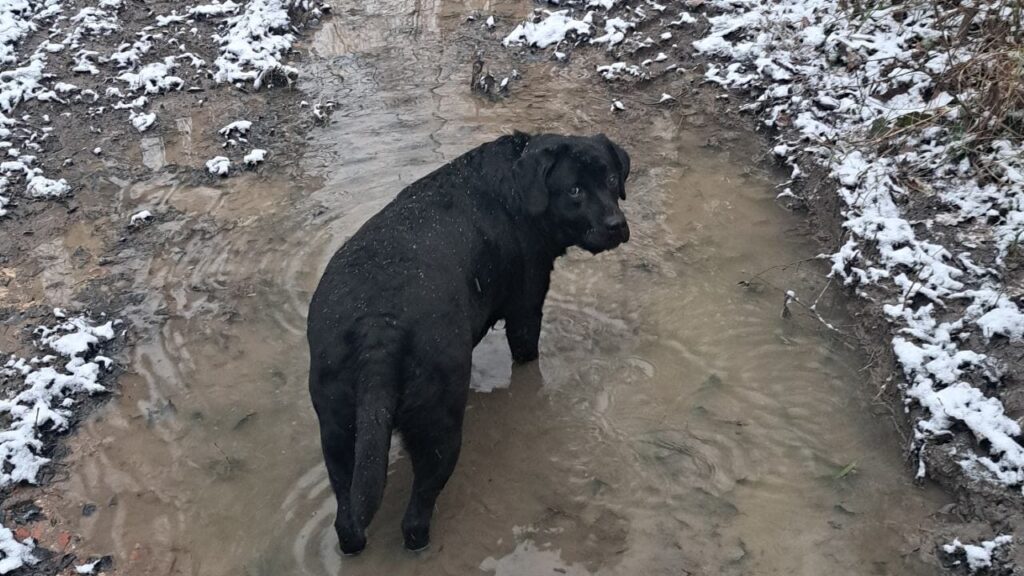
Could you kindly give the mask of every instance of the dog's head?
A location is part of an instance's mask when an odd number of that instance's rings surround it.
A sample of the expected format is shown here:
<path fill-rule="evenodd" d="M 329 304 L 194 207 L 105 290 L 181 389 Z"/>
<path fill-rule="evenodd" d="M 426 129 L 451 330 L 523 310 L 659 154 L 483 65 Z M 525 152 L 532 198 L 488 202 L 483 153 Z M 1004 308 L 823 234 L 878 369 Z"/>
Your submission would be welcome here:
<path fill-rule="evenodd" d="M 532 137 L 515 167 L 517 186 L 525 210 L 530 216 L 544 219 L 564 247 L 575 245 L 596 254 L 628 241 L 630 233 L 627 221 L 617 202 L 625 199 L 625 183 L 630 171 L 630 160 L 627 153 L 603 134 L 591 137 L 541 135 Z"/>

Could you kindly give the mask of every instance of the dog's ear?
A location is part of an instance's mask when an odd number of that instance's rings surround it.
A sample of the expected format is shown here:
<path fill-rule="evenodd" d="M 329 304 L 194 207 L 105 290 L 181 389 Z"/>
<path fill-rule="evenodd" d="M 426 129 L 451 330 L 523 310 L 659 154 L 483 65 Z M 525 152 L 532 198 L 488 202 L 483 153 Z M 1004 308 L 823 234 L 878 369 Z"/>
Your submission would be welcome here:
<path fill-rule="evenodd" d="M 631 163 L 628 153 L 621 147 L 610 140 L 604 133 L 596 135 L 596 139 L 603 143 L 607 147 L 611 153 L 613 158 L 617 161 L 621 177 L 620 190 L 620 198 L 625 201 L 625 182 L 629 176 Z"/>
<path fill-rule="evenodd" d="M 529 144 L 521 157 L 514 163 L 514 170 L 516 185 L 524 207 L 528 214 L 535 216 L 542 214 L 547 208 L 550 193 L 547 183 L 548 177 L 563 150 L 563 144 L 553 143 L 534 147 Z"/>

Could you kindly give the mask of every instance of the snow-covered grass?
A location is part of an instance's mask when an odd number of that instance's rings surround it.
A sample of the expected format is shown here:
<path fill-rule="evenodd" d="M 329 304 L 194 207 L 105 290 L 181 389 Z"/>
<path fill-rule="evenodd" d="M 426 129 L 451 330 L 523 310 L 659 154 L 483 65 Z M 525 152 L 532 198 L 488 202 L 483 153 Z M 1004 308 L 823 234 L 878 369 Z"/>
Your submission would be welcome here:
<path fill-rule="evenodd" d="M 968 568 L 972 573 L 992 566 L 992 556 L 994 551 L 1011 543 L 1013 539 L 1011 535 L 1000 535 L 990 541 L 983 541 L 977 545 L 963 544 L 957 539 L 950 543 L 943 546 L 943 550 L 948 554 L 955 555 L 962 552 Z M 960 560 L 955 563 L 959 564 Z"/>
<path fill-rule="evenodd" d="M 218 132 L 221 136 L 228 137 L 235 133 L 243 136 L 248 133 L 252 126 L 252 122 L 247 120 L 240 120 L 232 122 L 221 128 Z"/>
<path fill-rule="evenodd" d="M 1 0 L 0 5 L 0 63 L 7 65 L 15 63 L 17 59 L 15 49 L 16 43 L 30 32 L 36 29 L 37 25 L 33 20 L 34 13 L 39 9 L 38 3 L 35 7 L 27 0 Z"/>
<path fill-rule="evenodd" d="M 229 158 L 222 156 L 216 156 L 206 162 L 206 167 L 209 173 L 223 177 L 227 176 L 229 174 L 231 166 L 231 162 Z"/>
<path fill-rule="evenodd" d="M 236 14 L 241 6 L 231 0 L 226 0 L 222 2 L 215 1 L 204 5 L 195 6 L 187 10 L 188 15 L 194 17 L 207 17 L 222 16 L 230 14 Z"/>
<path fill-rule="evenodd" d="M 186 43 L 205 27 L 220 49 L 207 58 L 214 61 L 208 72 L 217 83 L 252 82 L 257 88 L 283 78 L 289 82 L 298 72 L 284 61 L 294 41 L 292 15 L 301 11 L 319 17 L 325 5 L 313 0 L 218 0 L 183 3 L 169 14 L 153 14 L 152 25 L 129 30 L 121 14 L 131 7 L 123 0 L 105 0 L 72 7 L 64 0 L 0 0 L 0 147 L 7 153 L 0 165 L 0 217 L 9 216 L 17 196 L 36 198 L 64 196 L 74 191 L 75 184 L 43 170 L 44 160 L 53 148 L 48 145 L 55 127 L 47 117 L 33 116 L 22 109 L 32 101 L 57 103 L 65 106 L 88 105 L 88 116 L 98 116 L 125 109 L 121 118 L 142 133 L 158 123 L 156 98 L 165 93 L 196 87 L 183 77 L 190 67 L 199 73 L 208 70 L 207 60 L 186 48 Z M 66 55 L 71 61 L 65 70 L 55 65 L 55 55 Z M 172 49 L 173 54 L 156 58 L 151 54 L 159 47 Z M 133 40 L 116 45 L 109 39 L 130 34 Z M 117 86 L 102 80 L 116 77 Z M 66 82 L 76 74 L 82 81 Z"/>
<path fill-rule="evenodd" d="M 68 193 L 70 189 L 69 185 L 64 179 L 56 180 L 49 179 L 43 176 L 36 175 L 29 177 L 26 188 L 26 192 L 33 197 L 59 197 Z M 38 172 L 34 170 L 28 170 L 27 173 Z"/>
<path fill-rule="evenodd" d="M 94 574 L 97 567 L 100 564 L 101 560 L 96 560 L 91 562 L 79 565 L 75 567 L 75 572 L 78 574 Z"/>
<path fill-rule="evenodd" d="M 130 222 L 129 222 L 131 226 L 139 226 L 147 223 L 151 221 L 153 217 L 152 211 L 148 210 L 142 210 L 130 216 Z"/>
<path fill-rule="evenodd" d="M 981 143 L 960 129 L 963 110 L 956 104 L 970 95 L 949 93 L 938 80 L 951 66 L 982 48 L 965 42 L 952 58 L 938 39 L 950 29 L 932 4 L 881 7 L 854 16 L 826 0 L 798 0 L 737 2 L 715 0 L 709 35 L 693 44 L 700 51 L 726 61 L 707 70 L 706 78 L 728 88 L 752 91 L 765 124 L 782 131 L 784 141 L 775 149 L 800 175 L 799 162 L 814 162 L 828 168 L 838 183 L 844 209 L 846 240 L 838 251 L 830 256 L 833 277 L 864 294 L 868 285 L 882 286 L 890 296 L 881 305 L 898 334 L 892 348 L 906 375 L 906 402 L 925 409 L 914 430 L 920 477 L 927 474 L 928 450 L 953 449 L 933 445 L 960 423 L 970 429 L 984 448 L 955 456 L 968 473 L 1013 486 L 1024 485 L 1024 450 L 1017 441 L 1020 425 L 1006 416 L 1000 402 L 977 387 L 981 380 L 995 381 L 1000 368 L 983 353 L 971 350 L 973 333 L 983 340 L 999 337 L 1019 341 L 1024 333 L 1024 316 L 1002 282 L 1001 267 L 1012 243 L 1002 240 L 1020 235 L 1024 194 L 1024 147 L 1005 138 Z M 917 194 L 935 197 L 939 206 L 932 213 L 910 217 L 902 207 Z M 930 231 L 933 227 L 953 225 L 952 236 L 943 244 Z M 974 262 L 985 255 L 970 248 L 994 246 L 990 262 Z"/>
<path fill-rule="evenodd" d="M 175 57 L 169 56 L 160 61 L 154 62 L 144 65 L 136 72 L 126 72 L 118 76 L 119 81 L 126 82 L 128 90 L 133 91 L 141 90 L 148 94 L 157 94 L 172 90 L 181 90 L 185 83 L 181 78 L 172 75 L 171 72 L 177 65 Z"/>
<path fill-rule="evenodd" d="M 257 148 L 252 150 L 243 157 L 243 161 L 247 166 L 253 167 L 261 163 L 265 160 L 267 152 L 266 150 Z"/>
<path fill-rule="evenodd" d="M 14 536 L 13 532 L 8 527 L 0 526 L 0 561 L 0 574 L 6 574 L 27 565 L 31 566 L 37 563 L 37 560 L 32 553 L 34 546 L 31 542 L 25 543 L 19 542 Z"/>
<path fill-rule="evenodd" d="M 214 37 L 221 45 L 221 54 L 214 63 L 217 68 L 214 77 L 218 82 L 250 81 L 259 89 L 266 74 L 280 70 L 287 76 L 297 75 L 297 70 L 281 62 L 282 55 L 290 49 L 295 37 L 290 32 L 291 25 L 288 13 L 288 3 L 284 0 L 249 0 L 242 13 L 227 20 L 227 31 Z"/>
<path fill-rule="evenodd" d="M 68 318 L 62 310 L 54 309 L 55 322 L 51 325 L 38 327 L 34 333 L 39 354 L 30 358 L 11 355 L 0 369 L 0 378 L 5 396 L 0 402 L 0 412 L 4 425 L 0 432 L 0 459 L 4 464 L 0 469 L 0 489 L 22 482 L 37 483 L 40 469 L 50 461 L 41 454 L 44 433 L 66 431 L 75 406 L 82 396 L 105 392 L 106 388 L 101 381 L 114 362 L 100 353 L 105 344 L 115 338 L 117 321 L 96 322 L 85 316 Z M 0 574 L 4 574 L 33 561 L 31 555 L 32 543 L 17 543 L 9 529 L 0 526 Z"/>
<path fill-rule="evenodd" d="M 151 112 L 147 113 L 136 112 L 133 110 L 130 114 L 130 120 L 133 126 L 141 133 L 149 129 L 156 121 L 156 114 Z"/>
<path fill-rule="evenodd" d="M 590 36 L 592 32 L 592 13 L 588 14 L 579 20 L 572 17 L 568 9 L 552 12 L 545 11 L 542 19 L 537 22 L 530 21 L 519 24 L 503 41 L 504 46 L 521 45 L 533 46 L 544 48 L 554 45 L 576 36 Z"/>

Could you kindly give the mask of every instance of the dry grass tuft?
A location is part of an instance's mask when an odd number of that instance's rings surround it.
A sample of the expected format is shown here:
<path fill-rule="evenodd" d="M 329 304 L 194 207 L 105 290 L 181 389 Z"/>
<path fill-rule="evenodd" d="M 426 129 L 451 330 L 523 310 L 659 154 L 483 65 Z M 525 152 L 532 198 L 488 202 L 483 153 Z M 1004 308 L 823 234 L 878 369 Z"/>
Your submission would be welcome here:
<path fill-rule="evenodd" d="M 859 20 L 877 10 L 886 10 L 909 21 L 928 16 L 940 34 L 935 38 L 922 39 L 920 48 L 922 57 L 918 70 L 932 77 L 936 93 L 946 91 L 956 99 L 949 105 L 958 111 L 953 117 L 942 112 L 912 119 L 912 125 L 901 124 L 882 130 L 884 140 L 941 122 L 960 134 L 963 140 L 980 144 L 996 139 L 1019 139 L 1024 137 L 1024 5 L 1018 0 L 872 0 L 841 0 L 841 5 Z M 924 63 L 926 50 L 945 54 L 950 64 L 941 72 L 927 68 Z"/>
<path fill-rule="evenodd" d="M 937 86 L 959 96 L 957 100 L 963 115 L 963 127 L 966 134 L 984 138 L 1024 137 L 1024 20 L 1022 16 L 1024 9 L 1018 0 L 1003 0 L 984 3 L 985 7 L 956 5 L 943 9 L 944 2 L 935 3 L 943 29 L 949 31 L 942 39 L 944 48 L 954 64 L 937 78 Z M 960 62 L 954 56 L 965 53 L 970 54 Z"/>

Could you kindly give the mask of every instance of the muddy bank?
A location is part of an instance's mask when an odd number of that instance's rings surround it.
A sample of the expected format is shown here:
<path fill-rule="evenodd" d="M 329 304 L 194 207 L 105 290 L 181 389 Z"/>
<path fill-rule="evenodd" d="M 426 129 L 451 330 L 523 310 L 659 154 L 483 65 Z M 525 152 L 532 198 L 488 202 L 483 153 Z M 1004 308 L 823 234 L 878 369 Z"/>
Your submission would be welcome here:
<path fill-rule="evenodd" d="M 944 554 L 941 547 L 956 539 L 968 542 L 986 541 L 999 534 L 1017 534 L 1024 525 L 1024 515 L 1020 512 L 1024 501 L 1019 493 L 966 476 L 954 452 L 937 452 L 931 461 L 929 480 L 923 481 L 937 483 L 951 497 L 952 503 L 942 508 L 931 529 L 935 532 L 929 542 L 933 552 L 943 560 L 943 567 L 951 573 L 971 573 L 955 555 Z M 892 324 L 878 306 L 849 291 L 845 291 L 847 310 L 855 322 L 850 326 L 870 362 L 864 366 L 864 384 L 874 395 L 875 400 L 873 412 L 880 422 L 897 430 L 905 457 L 902 470 L 910 478 L 917 471 L 916 454 L 912 441 L 915 423 L 922 415 L 920 410 L 908 410 L 904 396 L 898 384 L 905 377 L 893 353 L 891 342 L 879 339 L 879 334 L 892 334 Z M 836 250 L 841 243 L 843 219 L 839 212 L 835 180 L 821 171 L 813 171 L 805 182 L 798 187 L 817 236 L 826 250 Z M 1011 400 L 1008 409 L 1013 410 L 1013 383 L 1019 380 L 1019 363 L 1012 347 L 1002 344 L 987 349 L 997 358 L 1012 358 L 1005 362 L 1008 388 Z M 990 574 L 1020 574 L 1019 567 L 1024 559 L 1017 548 L 1002 551 L 999 564 Z M 971 448 L 975 441 L 963 430 L 960 437 L 948 440 Z"/>
<path fill-rule="evenodd" d="M 844 333 L 836 335 L 805 315 L 781 318 L 782 288 L 818 294 L 825 269 L 806 260 L 821 250 L 805 218 L 779 208 L 776 187 L 784 180 L 750 118 L 704 83 L 684 33 L 649 53 L 670 52 L 682 68 L 659 62 L 657 77 L 610 86 L 595 70 L 610 60 L 600 49 L 580 48 L 559 61 L 546 52 L 505 50 L 499 40 L 534 6 L 528 2 L 337 2 L 334 17 L 301 39 L 297 91 L 259 91 L 237 100 L 230 88 L 210 92 L 193 124 L 208 133 L 190 144 L 177 124 L 160 133 L 160 147 L 125 147 L 131 178 L 103 173 L 94 190 L 76 192 L 71 207 L 41 204 L 32 238 L 2 229 L 22 250 L 10 253 L 15 299 L 9 325 L 37 323 L 45 305 L 92 307 L 132 321 L 118 395 L 80 426 L 54 485 L 18 495 L 41 506 L 60 552 L 111 558 L 111 573 L 198 574 L 473 573 L 828 573 L 933 574 L 938 567 L 933 529 L 951 508 L 949 498 L 932 485 L 914 486 L 884 412 L 877 412 L 863 373 L 883 361 L 860 353 L 848 337 L 857 327 L 838 291 L 827 290 L 819 307 Z M 401 553 L 398 523 L 409 480 L 407 461 L 396 449 L 384 508 L 371 529 L 371 549 L 353 562 L 339 556 L 331 527 L 333 506 L 305 390 L 304 314 L 310 291 L 332 250 L 405 185 L 467 149 L 512 129 L 607 133 L 628 147 L 637 167 L 625 205 L 636 237 L 623 250 L 596 258 L 574 253 L 558 265 L 547 310 L 539 365 L 512 371 L 499 331 L 487 337 L 477 352 L 463 460 L 439 504 L 433 551 L 419 557 Z M 293 135 L 259 170 L 219 179 L 202 171 L 222 141 L 213 128 L 260 113 L 255 129 Z M 485 72 L 510 81 L 507 93 L 495 98 L 470 91 L 473 63 L 482 48 Z M 336 102 L 331 123 L 320 126 L 303 100 Z M 142 208 L 156 208 L 153 223 L 132 229 L 124 222 Z M 490 15 L 505 29 L 487 30 Z"/>
<path fill-rule="evenodd" d="M 784 5 L 687 2 L 682 5 L 634 7 L 615 5 L 605 14 L 583 11 L 537 12 L 512 31 L 504 40 L 531 53 L 545 52 L 558 59 L 607 46 L 605 60 L 595 68 L 611 85 L 607 98 L 623 115 L 636 108 L 635 94 L 648 95 L 643 105 L 672 103 L 679 85 L 666 78 L 688 76 L 701 86 L 684 94 L 684 102 L 711 95 L 725 118 L 741 113 L 774 145 L 768 154 L 791 173 L 778 187 L 780 204 L 806 214 L 809 225 L 833 265 L 830 276 L 792 305 L 830 330 L 854 337 L 869 356 L 861 370 L 874 394 L 876 417 L 897 429 L 908 460 L 907 471 L 923 482 L 936 481 L 957 496 L 957 504 L 944 507 L 934 520 L 930 549 L 947 569 L 972 571 L 988 567 L 999 573 L 1016 570 L 1017 550 L 1006 545 L 1020 524 L 1020 495 L 1015 488 L 1019 430 L 1013 418 L 1018 412 L 1019 316 L 1017 305 L 1020 277 L 1016 251 L 995 238 L 968 210 L 979 210 L 970 190 L 984 186 L 993 199 L 986 223 L 1012 231 L 1015 216 L 1013 164 L 997 164 L 977 183 L 968 177 L 928 195 L 930 183 L 915 180 L 914 163 L 930 166 L 942 163 L 926 152 L 915 156 L 914 145 L 941 152 L 947 142 L 931 140 L 941 129 L 926 127 L 924 137 L 901 140 L 900 168 L 883 158 L 874 171 L 856 165 L 859 152 L 828 147 L 830 142 L 855 132 L 855 123 L 832 128 L 826 119 L 831 110 L 858 110 L 846 99 L 857 92 L 856 81 L 828 71 L 836 59 L 852 71 L 866 63 L 900 61 L 914 53 L 916 36 L 902 27 L 907 21 L 926 30 L 936 17 L 927 10 L 905 12 L 881 6 L 863 13 L 866 29 L 893 42 L 885 53 L 884 42 L 868 34 L 844 47 L 843 16 L 834 9 L 793 1 Z M 911 114 L 918 89 L 894 71 L 859 87 L 870 92 L 867 100 L 893 98 L 893 108 Z M 858 183 L 888 181 L 908 182 L 909 194 L 893 192 L 899 210 L 916 232 L 892 234 L 892 225 L 880 223 L 894 212 L 869 207 L 893 200 Z M 807 306 L 834 292 L 852 298 L 853 322 L 843 326 Z M 878 118 L 867 135 L 881 141 L 907 131 L 898 112 L 891 118 Z M 843 186 L 816 164 L 849 154 L 853 160 L 833 168 Z M 933 336 L 930 301 L 950 320 Z M 958 330 L 960 342 L 942 350 L 941 329 Z M 908 243 L 926 254 L 911 264 L 892 254 L 908 251 Z M 895 308 L 916 316 L 902 330 Z M 815 61 L 814 48 L 828 40 L 828 54 Z M 896 287 L 863 280 L 892 276 Z M 966 562 L 961 542 L 985 544 L 972 549 Z M 789 290 L 784 281 L 767 282 L 779 294 Z M 902 304 L 882 306 L 903 289 Z M 851 239 L 851 229 L 866 240 L 863 249 Z M 945 271 L 965 281 L 942 283 Z M 804 74 L 829 78 L 819 82 L 800 80 Z M 931 379 L 951 388 L 935 393 Z M 924 340 L 924 344 L 909 344 L 907 333 Z M 904 352 L 898 363 L 892 352 L 895 344 Z M 940 366 L 948 353 L 952 370 Z M 991 292 L 993 279 L 1006 286 Z M 970 160 L 985 163 L 984 151 Z M 883 272 L 874 267 L 879 261 L 890 268 Z M 941 246 L 948 241 L 955 257 Z M 715 85 L 734 89 L 726 94 Z"/>
<path fill-rule="evenodd" d="M 4 526 L 3 571 L 30 574 L 65 573 L 95 560 L 94 571 L 108 571 L 125 561 L 99 549 L 93 554 L 80 549 L 82 534 L 46 503 L 46 494 L 58 493 L 69 476 L 69 435 L 98 407 L 123 393 L 117 381 L 136 372 L 130 358 L 136 345 L 149 339 L 149 330 L 167 320 L 167 310 L 149 296 L 154 284 L 138 281 L 148 273 L 149 257 L 165 248 L 167 238 L 201 243 L 238 224 L 247 209 L 267 206 L 267 196 L 259 197 L 257 183 L 245 199 L 225 194 L 205 163 L 217 154 L 232 158 L 240 181 L 265 181 L 264 170 L 286 180 L 291 160 L 304 143 L 309 129 L 324 120 L 325 103 L 297 91 L 287 74 L 265 81 L 257 91 L 247 73 L 283 61 L 284 35 L 277 22 L 261 29 L 252 3 L 184 6 L 180 3 L 69 2 L 0 6 L 7 29 L 3 37 L 3 145 L 8 159 L 0 169 L 0 348 L 5 356 L 0 375 L 6 398 L 22 393 L 5 411 Z M 80 355 L 95 374 L 65 363 L 64 355 L 40 337 L 40 327 L 57 327 L 57 335 L 75 330 L 59 328 L 66 319 L 113 328 L 100 339 L 82 331 L 77 337 L 89 345 Z M 31 406 L 39 385 L 54 396 L 54 422 L 37 415 L 50 415 L 45 402 L 34 407 L 40 443 L 11 452 L 19 406 Z M 244 39 L 249 47 L 276 37 L 276 48 L 262 52 L 262 64 L 226 57 L 217 33 L 229 38 L 244 18 L 256 35 Z M 317 2 L 292 6 L 290 36 L 304 26 L 316 26 L 322 13 Z M 78 503 L 74 515 L 88 519 L 101 507 L 116 505 L 116 501 Z M 40 458 L 51 460 L 29 480 L 42 488 L 14 486 Z M 161 188 L 161 194 L 141 196 L 136 185 L 150 181 L 182 183 Z M 242 155 L 260 146 L 269 150 L 263 163 L 245 167 Z M 222 126 L 243 118 L 253 122 L 249 130 L 222 135 Z M 34 194 L 33 182 L 48 182 L 53 195 Z M 60 373 L 60 384 L 44 385 L 52 367 Z M 185 223 L 179 216 L 189 209 L 203 214 Z M 287 195 L 290 188 L 286 182 L 276 189 Z M 273 5 L 271 1 L 263 14 L 273 16 Z"/>
<path fill-rule="evenodd" d="M 793 1 L 775 4 L 689 3 L 669 29 L 694 18 L 686 10 L 701 12 L 694 47 L 704 55 L 694 58 L 707 82 L 727 87 L 773 142 L 772 154 L 791 171 L 779 199 L 790 207 L 809 211 L 809 221 L 833 266 L 823 291 L 839 289 L 850 298 L 855 322 L 850 327 L 869 354 L 870 384 L 886 407 L 882 414 L 900 431 L 912 473 L 920 481 L 936 481 L 957 498 L 936 520 L 934 547 L 947 569 L 966 572 L 1019 573 L 1020 549 L 1010 544 L 1021 525 L 1019 395 L 1021 338 L 1019 236 L 1019 132 L 979 135 L 961 131 L 960 113 L 972 95 L 947 108 L 943 105 L 953 87 L 940 81 L 948 71 L 919 40 L 955 20 L 966 30 L 971 19 L 998 18 L 1002 3 L 989 3 L 979 13 L 963 15 L 940 3 L 921 7 L 883 4 L 855 10 Z M 667 19 L 641 19 L 636 33 L 613 53 L 618 66 L 644 79 L 652 26 L 665 26 Z M 966 62 L 991 60 L 984 42 L 964 33 L 957 37 Z M 942 169 L 959 161 L 957 172 Z M 907 61 L 930 63 L 919 69 Z M 908 117 L 922 122 L 908 127 Z M 901 258 L 917 250 L 921 256 Z"/>

